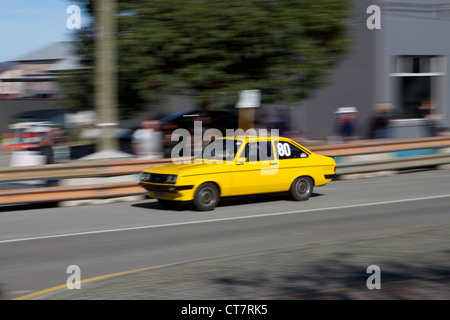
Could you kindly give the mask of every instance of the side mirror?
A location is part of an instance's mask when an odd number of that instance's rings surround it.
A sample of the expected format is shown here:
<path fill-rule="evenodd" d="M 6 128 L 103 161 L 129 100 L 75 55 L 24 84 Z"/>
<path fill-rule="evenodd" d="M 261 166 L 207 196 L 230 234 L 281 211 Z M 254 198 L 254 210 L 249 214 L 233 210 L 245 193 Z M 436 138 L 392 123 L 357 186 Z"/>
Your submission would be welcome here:
<path fill-rule="evenodd" d="M 239 157 L 237 160 L 237 165 L 241 165 L 245 164 L 245 163 L 247 160 L 247 158 L 245 157 Z"/>

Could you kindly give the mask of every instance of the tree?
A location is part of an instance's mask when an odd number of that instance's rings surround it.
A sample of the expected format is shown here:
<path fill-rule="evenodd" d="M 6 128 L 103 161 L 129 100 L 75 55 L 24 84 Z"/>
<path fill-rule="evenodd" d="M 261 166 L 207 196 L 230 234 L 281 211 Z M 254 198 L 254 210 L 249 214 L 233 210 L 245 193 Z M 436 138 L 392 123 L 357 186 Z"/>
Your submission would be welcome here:
<path fill-rule="evenodd" d="M 118 45 L 119 67 L 119 108 L 121 117 L 125 118 L 138 111 L 145 102 L 162 94 L 188 94 L 204 108 L 211 109 L 234 105 L 241 90 L 258 88 L 262 93 L 263 102 L 297 102 L 305 98 L 316 88 L 326 82 L 328 72 L 345 52 L 348 42 L 346 28 L 349 9 L 346 0 L 155 0 L 148 0 L 119 1 L 118 21 L 119 25 Z M 86 66 L 93 66 L 93 27 L 79 31 L 78 36 L 78 50 L 86 59 Z M 82 76 L 74 75 L 64 82 L 69 98 L 71 92 L 81 94 L 83 86 L 86 94 L 92 92 L 88 71 L 82 70 Z M 91 1 L 86 1 L 88 9 Z"/>

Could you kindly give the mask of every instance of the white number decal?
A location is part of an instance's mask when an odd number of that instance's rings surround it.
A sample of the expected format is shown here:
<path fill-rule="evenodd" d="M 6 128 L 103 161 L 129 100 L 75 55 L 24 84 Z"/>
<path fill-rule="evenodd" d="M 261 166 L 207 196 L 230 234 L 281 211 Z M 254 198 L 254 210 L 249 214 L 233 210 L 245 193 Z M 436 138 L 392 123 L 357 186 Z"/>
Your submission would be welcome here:
<path fill-rule="evenodd" d="M 285 143 L 284 146 L 284 150 L 285 156 L 289 157 L 291 154 L 291 149 L 289 144 L 287 143 Z"/>
<path fill-rule="evenodd" d="M 278 143 L 277 146 L 278 155 L 281 157 L 285 156 L 288 157 L 291 155 L 291 151 L 290 146 L 288 143 Z"/>
<path fill-rule="evenodd" d="M 284 152 L 283 145 L 282 143 L 278 143 L 277 146 L 278 155 L 281 157 L 284 156 Z"/>

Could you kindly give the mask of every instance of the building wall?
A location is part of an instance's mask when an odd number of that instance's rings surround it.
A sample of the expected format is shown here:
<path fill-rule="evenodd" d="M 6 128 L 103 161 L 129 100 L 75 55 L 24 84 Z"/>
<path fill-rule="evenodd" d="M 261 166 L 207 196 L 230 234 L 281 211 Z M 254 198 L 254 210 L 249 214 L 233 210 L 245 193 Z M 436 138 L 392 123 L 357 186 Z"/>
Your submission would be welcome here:
<path fill-rule="evenodd" d="M 23 83 L 24 90 L 23 91 L 23 96 L 30 96 L 38 94 L 50 94 L 56 92 L 57 83 L 52 81 L 32 81 Z M 56 62 L 47 62 L 35 62 L 21 63 L 17 65 L 17 68 L 21 69 L 22 73 L 25 77 L 30 78 L 44 76 L 48 76 L 48 72 L 46 70 L 52 66 Z"/>
<path fill-rule="evenodd" d="M 13 98 L 21 96 L 23 92 L 24 83 L 20 82 L 3 82 L 2 79 L 6 79 L 17 78 L 22 77 L 23 74 L 21 69 L 15 69 L 10 69 L 0 72 L 0 98 Z"/>
<path fill-rule="evenodd" d="M 336 117 L 335 111 L 340 107 L 354 107 L 358 109 L 358 128 L 357 132 L 360 137 L 364 137 L 368 134 L 367 125 L 372 115 L 375 101 L 373 96 L 374 66 L 374 36 L 380 30 L 368 30 L 366 22 L 369 15 L 365 11 L 374 1 L 362 0 L 351 0 L 353 14 L 349 22 L 349 34 L 351 44 L 347 55 L 343 57 L 335 69 L 330 72 L 329 83 L 313 92 L 312 96 L 293 108 L 292 107 L 293 116 L 298 122 L 293 124 L 293 129 L 301 132 L 309 139 L 327 139 L 332 136 Z"/>

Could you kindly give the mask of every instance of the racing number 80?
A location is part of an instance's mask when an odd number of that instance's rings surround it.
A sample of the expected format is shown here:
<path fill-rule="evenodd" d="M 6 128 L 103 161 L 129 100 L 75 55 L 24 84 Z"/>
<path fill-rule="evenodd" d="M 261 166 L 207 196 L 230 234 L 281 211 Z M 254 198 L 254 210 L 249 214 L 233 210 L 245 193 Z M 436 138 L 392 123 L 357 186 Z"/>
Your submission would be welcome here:
<path fill-rule="evenodd" d="M 278 155 L 281 157 L 285 157 L 283 156 L 289 157 L 291 155 L 291 151 L 290 147 L 288 143 L 278 143 L 277 145 L 277 149 Z"/>

